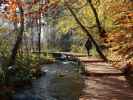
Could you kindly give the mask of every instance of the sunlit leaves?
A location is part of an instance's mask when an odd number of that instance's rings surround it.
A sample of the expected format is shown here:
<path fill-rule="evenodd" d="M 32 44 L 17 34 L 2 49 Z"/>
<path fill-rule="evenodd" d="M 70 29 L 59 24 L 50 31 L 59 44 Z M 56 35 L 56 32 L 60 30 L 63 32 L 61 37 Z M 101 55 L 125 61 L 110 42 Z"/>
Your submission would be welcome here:
<path fill-rule="evenodd" d="M 71 28 L 72 28 L 76 26 L 76 22 L 75 21 L 72 17 L 65 16 L 59 19 L 61 21 L 58 21 L 57 28 L 58 30 L 59 28 L 60 32 L 65 33 Z"/>
<path fill-rule="evenodd" d="M 8 31 L 7 28 L 4 28 L 0 27 L 0 33 L 4 33 Z"/>
<path fill-rule="evenodd" d="M 123 65 L 123 63 L 133 63 L 133 52 L 132 54 L 133 48 L 133 21 L 132 10 L 131 10 L 133 6 L 132 7 L 133 3 L 128 1 L 129 0 L 121 1 L 122 0 L 116 1 L 110 0 L 110 3 L 109 1 L 107 5 L 105 2 L 106 7 L 104 8 L 109 11 L 104 13 L 114 20 L 112 20 L 113 24 L 112 23 L 113 27 L 113 31 L 112 29 L 110 33 L 109 32 L 107 37 L 106 39 L 106 43 L 107 43 L 109 48 L 108 55 L 109 55 L 108 57 L 113 60 L 120 60 L 121 62 L 114 65 L 120 66 L 118 67 L 122 67 Z"/>

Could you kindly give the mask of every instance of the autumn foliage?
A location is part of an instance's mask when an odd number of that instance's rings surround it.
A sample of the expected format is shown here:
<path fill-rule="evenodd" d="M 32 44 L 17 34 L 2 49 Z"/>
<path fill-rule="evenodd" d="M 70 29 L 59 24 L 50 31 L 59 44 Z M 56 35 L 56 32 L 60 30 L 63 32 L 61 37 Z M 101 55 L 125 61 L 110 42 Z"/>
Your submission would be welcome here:
<path fill-rule="evenodd" d="M 115 28 L 112 32 L 108 33 L 108 35 L 106 39 L 107 45 L 108 43 L 109 50 L 108 54 L 109 58 L 114 60 L 121 61 L 113 64 L 118 67 L 122 67 L 123 65 L 128 64 L 126 65 L 130 64 L 130 66 L 133 66 L 133 13 L 131 9 L 132 7 L 133 2 L 132 4 L 132 2 L 128 2 L 125 6 L 125 4 L 121 5 L 117 8 L 117 13 L 121 13 L 122 14 L 116 17 L 117 16 L 115 16 L 118 28 Z M 126 8 L 126 12 L 124 12 L 125 10 Z"/>
<path fill-rule="evenodd" d="M 20 21 L 20 16 L 18 10 L 18 9 L 20 6 L 27 12 L 24 12 L 24 17 L 31 17 L 33 21 L 36 19 L 40 18 L 40 16 L 45 14 L 48 10 L 49 8 L 51 9 L 55 9 L 59 1 L 55 0 L 52 2 L 44 2 L 40 3 L 39 0 L 32 0 L 29 2 L 24 1 L 20 0 L 21 1 L 15 0 L 5 0 L 7 1 L 3 1 L 3 4 L 7 5 L 6 6 L 4 10 L 6 10 L 2 13 L 0 13 L 0 16 L 4 18 L 5 19 L 16 22 L 19 21 Z M 37 6 L 36 9 L 37 10 L 32 11 L 32 9 L 36 6 Z M 26 11 L 27 9 L 28 11 L 28 12 Z"/>

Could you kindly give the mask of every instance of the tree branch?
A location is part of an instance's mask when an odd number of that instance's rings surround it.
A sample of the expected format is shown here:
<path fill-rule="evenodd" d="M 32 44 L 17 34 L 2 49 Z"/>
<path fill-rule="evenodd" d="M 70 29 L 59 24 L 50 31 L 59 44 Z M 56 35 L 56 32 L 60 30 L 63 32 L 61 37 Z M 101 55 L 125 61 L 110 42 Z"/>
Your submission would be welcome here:
<path fill-rule="evenodd" d="M 66 5 L 69 10 L 73 16 L 75 20 L 77 23 L 81 28 L 87 35 L 90 39 L 96 48 L 97 51 L 102 59 L 104 59 L 104 61 L 108 61 L 108 60 L 104 55 L 100 49 L 100 48 L 96 42 L 88 31 L 84 26 L 79 20 L 74 12 L 68 4 L 66 2 Z"/>

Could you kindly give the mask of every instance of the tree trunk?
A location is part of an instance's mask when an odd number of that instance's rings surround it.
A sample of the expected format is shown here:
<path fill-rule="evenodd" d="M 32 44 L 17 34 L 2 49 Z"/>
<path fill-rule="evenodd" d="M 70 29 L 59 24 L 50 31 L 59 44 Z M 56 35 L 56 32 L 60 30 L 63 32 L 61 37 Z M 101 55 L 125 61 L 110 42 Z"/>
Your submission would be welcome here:
<path fill-rule="evenodd" d="M 92 42 L 96 48 L 96 49 L 100 56 L 104 61 L 108 61 L 108 60 L 104 55 L 100 49 L 100 48 L 96 42 L 88 31 L 79 20 L 74 12 L 69 6 L 68 3 L 67 5 L 66 3 L 67 7 L 73 16 L 76 22 L 80 25 L 81 29 L 85 32 Z"/>
<path fill-rule="evenodd" d="M 38 32 L 38 48 L 39 56 L 40 58 L 41 48 L 41 15 L 39 19 Z"/>
<path fill-rule="evenodd" d="M 21 24 L 19 32 L 15 43 L 13 49 L 12 49 L 10 58 L 9 62 L 9 66 L 14 65 L 16 61 L 17 52 L 20 47 L 20 45 L 22 41 L 23 34 L 24 28 L 24 16 L 23 12 L 24 14 L 22 6 L 19 6 L 20 16 L 20 24 Z"/>
<path fill-rule="evenodd" d="M 102 26 L 99 19 L 98 14 L 95 8 L 92 3 L 92 0 L 87 0 L 92 10 L 95 17 L 96 22 L 97 26 L 99 32 L 101 37 L 105 37 L 106 36 L 106 32 L 104 28 Z"/>
<path fill-rule="evenodd" d="M 38 46 L 39 58 L 40 60 L 41 48 L 41 13 L 39 14 L 38 23 Z M 43 2 L 44 1 L 40 1 L 39 4 L 41 5 Z M 40 10 L 40 12 L 41 12 L 41 11 Z"/>

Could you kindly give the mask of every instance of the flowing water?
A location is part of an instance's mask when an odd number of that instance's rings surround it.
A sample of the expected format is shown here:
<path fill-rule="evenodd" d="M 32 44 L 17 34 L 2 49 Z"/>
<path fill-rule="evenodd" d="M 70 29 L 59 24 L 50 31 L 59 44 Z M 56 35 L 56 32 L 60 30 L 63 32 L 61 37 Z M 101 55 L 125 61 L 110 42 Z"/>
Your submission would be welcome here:
<path fill-rule="evenodd" d="M 52 64 L 44 65 L 43 66 L 41 71 L 45 73 L 38 79 L 33 81 L 32 83 L 32 87 L 27 87 L 18 90 L 16 96 L 15 94 L 15 98 L 29 98 L 25 100 L 79 100 L 79 97 L 81 94 L 83 83 L 83 81 L 80 75 L 79 71 L 79 67 L 76 63 L 70 62 L 66 61 L 68 62 L 60 62 Z M 31 97 L 34 98 L 34 97 L 37 99 L 31 99 Z"/>

